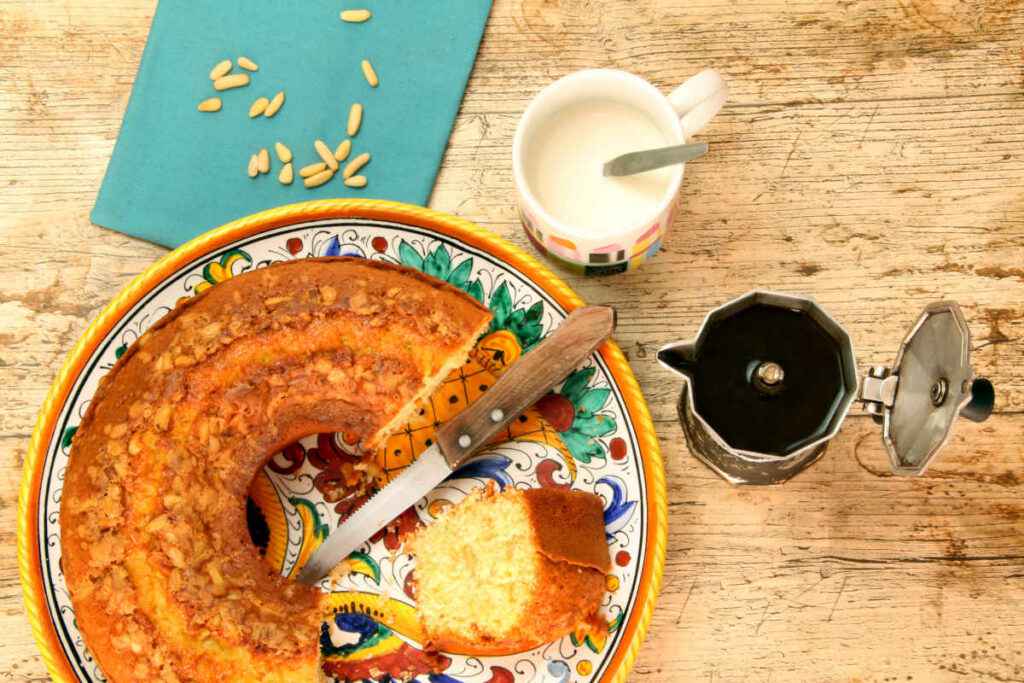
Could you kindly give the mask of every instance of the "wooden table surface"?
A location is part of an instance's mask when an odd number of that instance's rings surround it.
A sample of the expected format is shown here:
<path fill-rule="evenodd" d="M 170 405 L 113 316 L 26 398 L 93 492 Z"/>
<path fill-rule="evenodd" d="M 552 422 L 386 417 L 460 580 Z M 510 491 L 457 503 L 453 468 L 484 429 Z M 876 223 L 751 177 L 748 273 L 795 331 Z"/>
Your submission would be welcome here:
<path fill-rule="evenodd" d="M 716 0 L 497 0 L 431 204 L 473 220 L 526 247 L 512 204 L 510 144 L 517 119 L 534 92 L 553 79 L 582 67 L 613 66 L 641 73 L 666 90 L 706 65 L 721 69 L 731 85 L 731 101 L 703 135 L 712 152 L 686 170 L 683 206 L 662 254 L 637 272 L 597 281 L 565 276 L 591 302 L 617 305 L 622 314 L 617 339 L 629 356 L 656 419 L 668 471 L 670 533 L 663 592 L 631 681 L 1024 681 L 1024 201 L 1024 8 L 1019 0 L 760 0 L 751 4 Z M 152 0 L 0 1 L 0 439 L 0 681 L 46 678 L 23 611 L 15 557 L 16 498 L 23 459 L 37 409 L 63 358 L 93 315 L 130 279 L 165 250 L 91 225 L 87 217 L 113 146 L 155 5 Z M 926 476 L 916 479 L 892 477 L 875 424 L 857 407 L 820 463 L 780 488 L 731 488 L 689 456 L 673 408 L 680 383 L 657 366 L 653 353 L 661 344 L 693 336 L 706 310 L 755 287 L 811 294 L 851 332 L 862 368 L 892 361 L 898 344 L 924 304 L 941 298 L 959 301 L 972 328 L 974 367 L 997 384 L 996 414 L 985 424 L 958 423 L 953 439 Z"/>

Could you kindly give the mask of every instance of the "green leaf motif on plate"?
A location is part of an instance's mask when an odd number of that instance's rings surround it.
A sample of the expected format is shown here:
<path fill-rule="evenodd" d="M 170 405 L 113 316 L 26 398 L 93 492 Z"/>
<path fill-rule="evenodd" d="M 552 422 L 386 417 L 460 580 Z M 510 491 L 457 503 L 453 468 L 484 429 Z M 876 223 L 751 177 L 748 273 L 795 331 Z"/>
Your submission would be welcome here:
<path fill-rule="evenodd" d="M 61 440 L 61 446 L 63 449 L 67 449 L 71 446 L 73 438 L 78 429 L 78 426 L 73 426 L 67 428 L 64 433 Z"/>
<path fill-rule="evenodd" d="M 398 248 L 399 254 L 399 259 L 402 264 L 420 271 L 424 270 L 424 258 L 418 254 L 415 249 L 404 240 L 402 240 Z"/>
<path fill-rule="evenodd" d="M 420 271 L 446 282 L 459 289 L 466 292 L 474 298 L 483 303 L 483 289 L 478 279 L 470 282 L 469 278 L 473 268 L 473 258 L 467 258 L 462 261 L 453 269 L 451 256 L 444 245 L 439 245 L 431 252 L 423 256 L 411 245 L 403 239 L 398 246 L 399 261 L 404 265 Z"/>
<path fill-rule="evenodd" d="M 501 330 L 508 330 L 516 336 L 524 353 L 529 350 L 538 343 L 543 335 L 541 320 L 543 312 L 543 304 L 539 301 L 528 308 L 513 308 L 513 304 L 510 290 L 506 282 L 502 282 L 491 296 L 489 304 L 493 317 L 489 332 Z"/>
<path fill-rule="evenodd" d="M 569 399 L 574 405 L 578 406 L 581 402 L 585 393 L 587 392 L 589 382 L 596 372 L 596 368 L 592 367 L 588 367 L 575 371 L 565 380 L 559 393 Z"/>
<path fill-rule="evenodd" d="M 451 274 L 451 259 L 447 251 L 443 245 L 439 245 L 424 261 L 423 269 L 425 273 L 432 276 L 443 280 L 448 281 Z"/>
<path fill-rule="evenodd" d="M 595 458 L 603 460 L 607 458 L 608 448 L 601 438 L 617 431 L 617 422 L 612 415 L 602 412 L 611 395 L 611 389 L 588 386 L 596 372 L 595 366 L 574 371 L 564 382 L 559 390 L 537 404 L 540 410 L 559 431 L 561 439 L 574 458 L 583 463 L 588 463 Z M 572 423 L 565 422 L 560 416 L 568 416 L 565 411 L 571 407 Z"/>

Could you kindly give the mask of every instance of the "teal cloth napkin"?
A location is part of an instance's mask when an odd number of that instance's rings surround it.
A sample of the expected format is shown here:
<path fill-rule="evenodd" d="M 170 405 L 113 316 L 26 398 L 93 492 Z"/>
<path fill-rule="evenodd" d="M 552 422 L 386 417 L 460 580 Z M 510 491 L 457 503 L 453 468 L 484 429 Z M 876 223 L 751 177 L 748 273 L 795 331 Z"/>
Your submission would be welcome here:
<path fill-rule="evenodd" d="M 472 67 L 492 0 L 248 0 L 163 0 L 157 8 L 119 136 L 91 217 L 96 224 L 173 247 L 211 228 L 262 209 L 303 200 L 342 197 L 384 198 L 418 204 L 426 204 Z M 332 149 L 345 138 L 349 108 L 354 101 L 364 104 L 363 125 L 354 140 L 350 159 L 365 151 L 373 157 L 361 173 L 369 179 L 365 189 L 346 188 L 340 173 L 324 186 L 307 190 L 297 172 L 301 166 L 319 161 L 312 142 L 321 137 Z M 248 86 L 217 93 L 207 75 L 215 63 L 245 55 L 260 66 Z M 260 96 L 270 97 L 284 89 L 287 101 L 274 118 L 247 116 L 251 103 Z M 274 153 L 274 142 L 283 141 L 294 153 L 295 181 L 289 187 L 276 180 L 281 164 Z M 250 155 L 265 146 L 271 152 L 272 171 L 253 180 L 246 175 Z M 362 24 L 343 23 L 338 16 L 346 8 L 370 8 L 374 17 Z M 197 103 L 213 95 L 222 98 L 224 108 L 216 113 L 200 113 Z M 381 80 L 378 88 L 370 88 L 359 65 L 369 58 Z M 236 65 L 231 73 L 245 73 Z"/>

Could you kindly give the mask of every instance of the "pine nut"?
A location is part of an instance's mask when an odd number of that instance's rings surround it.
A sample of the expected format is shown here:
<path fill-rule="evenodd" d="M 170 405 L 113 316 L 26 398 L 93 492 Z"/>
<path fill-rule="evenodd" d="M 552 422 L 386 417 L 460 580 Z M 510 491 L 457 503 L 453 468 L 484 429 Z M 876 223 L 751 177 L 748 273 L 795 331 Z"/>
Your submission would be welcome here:
<path fill-rule="evenodd" d="M 332 172 L 337 171 L 339 166 L 337 161 L 331 151 L 323 141 L 318 138 L 314 143 L 315 150 L 321 158 L 331 170 Z"/>
<path fill-rule="evenodd" d="M 344 161 L 349 155 L 351 148 L 351 140 L 346 139 L 338 145 L 334 153 L 335 160 Z"/>
<path fill-rule="evenodd" d="M 279 91 L 270 102 L 264 114 L 267 118 L 273 117 L 283 105 L 285 99 L 285 95 L 284 91 Z"/>
<path fill-rule="evenodd" d="M 232 63 L 230 59 L 226 59 L 216 64 L 209 73 L 209 77 L 211 81 L 215 81 L 228 74 L 232 68 Z"/>
<path fill-rule="evenodd" d="M 197 108 L 199 112 L 216 112 L 221 110 L 222 106 L 222 102 L 220 98 L 215 97 L 209 98 L 200 102 Z"/>
<path fill-rule="evenodd" d="M 268 150 L 265 148 L 261 148 L 258 154 L 258 169 L 261 174 L 269 173 L 270 168 L 270 158 Z"/>
<path fill-rule="evenodd" d="M 250 59 L 244 56 L 240 56 L 237 61 L 239 66 L 249 71 L 254 72 L 259 70 L 259 66 Z"/>
<path fill-rule="evenodd" d="M 342 176 L 346 179 L 351 177 L 363 167 L 370 159 L 370 153 L 362 153 L 353 159 L 345 168 Z"/>
<path fill-rule="evenodd" d="M 314 175 L 305 179 L 304 182 L 305 187 L 312 188 L 322 185 L 329 181 L 334 176 L 334 171 L 328 169 Z"/>
<path fill-rule="evenodd" d="M 363 111 L 363 106 L 359 103 L 354 103 L 350 108 L 347 127 L 347 132 L 350 137 L 354 136 L 358 133 L 361 123 Z"/>
<path fill-rule="evenodd" d="M 293 167 L 291 163 L 285 163 L 278 176 L 279 182 L 284 185 L 290 185 L 293 181 Z"/>
<path fill-rule="evenodd" d="M 352 9 L 342 11 L 340 16 L 343 21 L 351 23 L 361 23 L 371 19 L 372 13 L 366 9 Z"/>
<path fill-rule="evenodd" d="M 249 112 L 249 117 L 254 118 L 262 114 L 263 114 L 270 102 L 268 98 L 264 97 L 260 97 L 255 100 L 250 107 Z"/>
<path fill-rule="evenodd" d="M 349 187 L 356 188 L 364 188 L 367 184 L 367 177 L 360 175 L 356 175 L 358 176 L 353 176 L 344 180 L 344 184 Z"/>
<path fill-rule="evenodd" d="M 232 74 L 221 77 L 214 81 L 213 85 L 215 90 L 220 91 L 241 87 L 248 85 L 250 81 L 249 75 L 244 74 Z"/>
<path fill-rule="evenodd" d="M 278 157 L 282 163 L 289 163 L 292 161 L 293 157 L 291 149 L 281 142 L 275 142 L 275 150 Z"/>
<path fill-rule="evenodd" d="M 247 171 L 250 178 L 254 178 L 259 174 L 258 167 L 259 164 L 258 159 L 258 154 L 253 154 L 250 158 Z"/>
<path fill-rule="evenodd" d="M 304 178 L 310 177 L 322 172 L 327 169 L 327 165 L 322 162 L 310 164 L 301 168 L 299 172 L 299 175 Z"/>
<path fill-rule="evenodd" d="M 375 71 L 369 60 L 364 59 L 361 63 L 361 67 L 365 78 L 369 85 L 375 88 L 378 86 L 379 80 Z"/>

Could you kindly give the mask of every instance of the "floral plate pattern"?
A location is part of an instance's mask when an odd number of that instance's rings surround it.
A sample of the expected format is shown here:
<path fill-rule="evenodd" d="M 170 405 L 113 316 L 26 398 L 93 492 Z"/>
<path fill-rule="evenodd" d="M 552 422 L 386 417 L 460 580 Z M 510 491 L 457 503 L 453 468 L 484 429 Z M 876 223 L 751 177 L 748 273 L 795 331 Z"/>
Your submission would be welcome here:
<path fill-rule="evenodd" d="M 412 670 L 431 683 L 511 683 L 515 681 L 624 681 L 643 637 L 660 584 L 666 533 L 664 477 L 657 441 L 640 391 L 618 347 L 608 342 L 582 367 L 509 427 L 509 431 L 348 559 L 350 574 L 335 585 L 329 601 L 335 612 L 322 629 L 320 644 L 326 671 L 339 680 L 392 681 L 392 673 Z M 319 256 L 346 255 L 406 265 L 448 282 L 491 309 L 494 321 L 465 366 L 453 373 L 415 418 L 376 454 L 378 477 L 390 480 L 429 445 L 434 427 L 469 403 L 582 302 L 561 282 L 525 253 L 465 221 L 419 208 L 387 202 L 332 200 L 280 207 L 219 228 L 174 251 L 133 281 L 100 315 L 73 350 L 45 402 L 28 453 L 19 508 L 19 559 L 28 612 L 51 675 L 58 681 L 99 681 L 105 678 L 82 641 L 60 566 L 59 505 L 71 439 L 100 379 L 127 347 L 176 303 L 243 272 L 280 261 Z M 433 519 L 445 508 L 488 482 L 500 487 L 564 486 L 594 492 L 604 499 L 606 536 L 612 561 L 602 611 L 608 627 L 582 630 L 534 650 L 506 657 L 425 654 L 408 584 L 415 562 L 401 551 L 401 533 Z M 269 562 L 286 575 L 297 569 L 358 502 L 345 497 L 343 484 L 358 460 L 342 433 L 310 436 L 276 454 L 250 487 L 250 534 Z"/>

